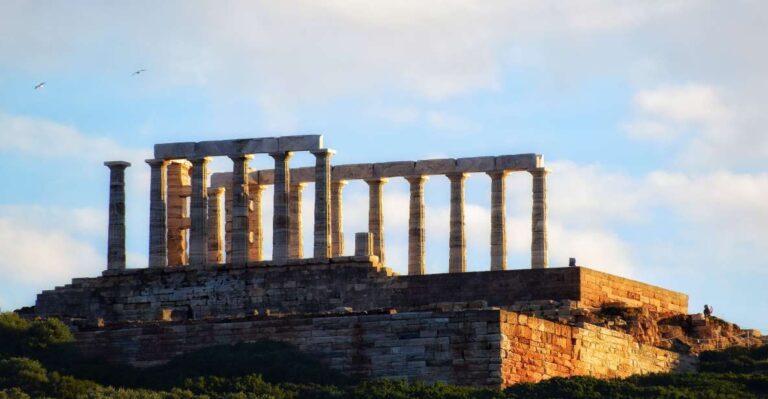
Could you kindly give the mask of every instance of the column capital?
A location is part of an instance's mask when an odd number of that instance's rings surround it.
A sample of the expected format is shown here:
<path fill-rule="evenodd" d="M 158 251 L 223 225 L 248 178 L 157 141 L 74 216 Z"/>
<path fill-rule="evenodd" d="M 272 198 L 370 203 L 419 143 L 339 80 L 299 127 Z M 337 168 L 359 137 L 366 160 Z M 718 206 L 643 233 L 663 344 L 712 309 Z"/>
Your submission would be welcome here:
<path fill-rule="evenodd" d="M 459 181 L 463 181 L 467 178 L 469 174 L 467 173 L 462 172 L 459 172 L 455 173 L 449 173 L 445 175 L 449 180 L 454 181 L 454 180 Z"/>
<path fill-rule="evenodd" d="M 317 157 L 324 156 L 331 156 L 335 155 L 336 151 L 332 149 L 324 148 L 325 149 L 321 149 L 310 151 L 310 152 Z"/>
<path fill-rule="evenodd" d="M 494 170 L 496 171 L 492 171 L 486 172 L 487 175 L 493 179 L 498 179 L 506 177 L 510 172 L 511 171 L 503 170 Z"/>
<path fill-rule="evenodd" d="M 348 184 L 348 181 L 346 180 L 336 180 L 331 182 L 332 186 L 333 187 L 342 188 Z"/>
<path fill-rule="evenodd" d="M 301 182 L 293 182 L 290 184 L 291 188 L 298 188 L 299 190 L 303 190 L 308 184 L 308 182 L 304 182 L 300 181 Z"/>
<path fill-rule="evenodd" d="M 540 167 L 540 168 L 529 169 L 528 172 L 532 174 L 534 176 L 545 176 L 550 173 L 551 173 L 552 170 L 548 168 L 544 167 Z"/>
<path fill-rule="evenodd" d="M 370 185 L 375 184 L 380 184 L 387 183 L 389 180 L 389 178 L 380 177 L 378 178 L 364 179 L 365 182 Z"/>
<path fill-rule="evenodd" d="M 276 161 L 288 161 L 293 156 L 293 152 L 291 151 L 286 151 L 282 152 L 277 152 L 269 153 L 269 156 L 273 158 Z"/>
<path fill-rule="evenodd" d="M 227 156 L 233 161 L 240 160 L 246 160 L 246 161 L 250 160 L 254 158 L 254 154 L 232 154 Z"/>
<path fill-rule="evenodd" d="M 422 184 L 428 180 L 429 180 L 429 177 L 425 175 L 414 175 L 410 176 L 404 176 L 404 177 L 409 183 L 414 184 Z"/>
<path fill-rule="evenodd" d="M 152 167 L 161 166 L 167 166 L 170 162 L 170 160 L 160 159 L 146 159 L 145 162 Z"/>
<path fill-rule="evenodd" d="M 206 190 L 208 190 L 208 195 L 215 195 L 213 196 L 223 195 L 225 192 L 225 187 L 210 187 Z"/>
<path fill-rule="evenodd" d="M 260 193 L 267 189 L 267 185 L 261 184 L 256 184 L 258 183 L 254 184 L 249 184 L 249 190 L 256 190 Z M 251 191 L 251 193 L 254 193 L 256 191 Z"/>
<path fill-rule="evenodd" d="M 124 161 L 106 161 L 108 162 L 104 162 L 104 165 L 111 169 L 115 168 L 119 169 L 123 169 L 131 166 L 131 163 Z"/>
<path fill-rule="evenodd" d="M 197 157 L 193 158 L 190 158 L 189 160 L 193 165 L 194 166 L 196 164 L 206 164 L 210 162 L 212 158 L 210 157 Z"/>

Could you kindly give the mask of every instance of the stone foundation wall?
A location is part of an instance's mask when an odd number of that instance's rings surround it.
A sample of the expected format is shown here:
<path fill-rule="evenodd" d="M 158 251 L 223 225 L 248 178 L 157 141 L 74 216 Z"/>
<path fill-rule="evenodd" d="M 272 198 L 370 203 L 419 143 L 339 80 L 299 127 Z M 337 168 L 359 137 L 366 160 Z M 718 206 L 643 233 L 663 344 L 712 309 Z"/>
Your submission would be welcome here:
<path fill-rule="evenodd" d="M 130 327 L 81 331 L 75 334 L 80 348 L 87 354 L 93 356 L 106 356 L 114 362 L 127 362 L 137 366 L 148 366 L 162 363 L 179 354 L 214 345 L 224 345 L 247 341 L 271 340 L 289 343 L 308 353 L 313 354 L 333 368 L 347 375 L 368 378 L 396 378 L 429 382 L 448 382 L 456 384 L 500 386 L 499 357 L 498 311 L 480 311 L 448 313 L 416 312 L 387 314 L 310 317 L 263 317 L 237 321 L 204 321 L 165 323 L 159 322 Z"/>
<path fill-rule="evenodd" d="M 426 311 L 391 314 L 360 314 L 302 317 L 253 317 L 242 320 L 202 320 L 190 322 L 155 322 L 129 326 L 117 326 L 76 332 L 77 343 L 86 353 L 95 356 L 108 356 L 110 360 L 148 366 L 164 362 L 179 354 L 214 345 L 223 345 L 246 341 L 275 340 L 288 343 L 316 356 L 334 369 L 346 374 L 367 378 L 395 378 L 466 385 L 501 387 L 524 381 L 533 382 L 556 376 L 587 375 L 598 377 L 614 377 L 640 373 L 693 370 L 696 366 L 695 358 L 636 343 L 629 335 L 591 325 L 569 326 L 498 309 L 483 309 L 445 312 Z"/>
<path fill-rule="evenodd" d="M 582 268 L 556 268 L 441 274 L 417 276 L 396 276 L 390 269 L 378 265 L 376 257 L 339 257 L 329 261 L 300 260 L 288 265 L 275 265 L 270 262 L 251 263 L 247 266 L 213 265 L 203 268 L 180 267 L 125 270 L 95 278 L 74 279 L 71 284 L 38 294 L 35 315 L 116 322 L 136 320 L 159 320 L 164 311 L 195 318 L 210 317 L 242 317 L 258 313 L 306 314 L 333 311 L 344 307 L 359 311 L 389 308 L 412 310 L 436 303 L 484 301 L 487 305 L 513 309 L 516 304 L 534 301 L 561 301 L 576 306 L 598 306 L 602 303 L 619 300 L 632 304 L 646 304 L 662 310 L 684 313 L 687 309 L 687 299 L 685 295 Z"/>
<path fill-rule="evenodd" d="M 625 377 L 636 374 L 676 371 L 695 371 L 697 367 L 697 358 L 638 343 L 632 336 L 621 332 L 589 324 L 582 323 L 575 326 L 557 323 L 512 312 L 501 311 L 500 315 L 501 335 L 502 379 L 504 386 L 520 382 L 534 382 L 549 378 L 585 375 L 602 378 Z"/>
<path fill-rule="evenodd" d="M 632 307 L 644 306 L 653 311 L 679 313 L 686 314 L 688 309 L 688 296 L 681 293 L 663 289 L 636 281 L 581 267 L 580 272 L 580 299 L 583 305 L 596 307 L 609 302 L 623 302 Z"/>

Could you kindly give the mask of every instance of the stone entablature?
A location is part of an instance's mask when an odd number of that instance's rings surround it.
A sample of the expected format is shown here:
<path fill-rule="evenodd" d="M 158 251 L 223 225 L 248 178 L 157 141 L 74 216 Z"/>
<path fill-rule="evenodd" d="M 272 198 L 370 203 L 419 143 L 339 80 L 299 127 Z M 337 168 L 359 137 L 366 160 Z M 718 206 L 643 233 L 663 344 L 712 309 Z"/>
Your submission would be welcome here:
<path fill-rule="evenodd" d="M 677 371 L 695 371 L 696 358 L 638 343 L 629 335 L 605 328 L 589 325 L 569 326 L 494 308 L 476 310 L 446 311 L 382 312 L 366 314 L 309 315 L 278 317 L 257 316 L 234 320 L 207 320 L 114 326 L 96 330 L 83 330 L 76 333 L 78 344 L 86 353 L 141 367 L 166 362 L 176 355 L 209 346 L 248 341 L 273 340 L 289 343 L 304 351 L 315 355 L 332 368 L 348 375 L 366 378 L 394 378 L 431 383 L 441 382 L 454 384 L 505 387 L 517 382 L 534 382 L 557 376 L 589 375 L 596 377 L 626 377 L 632 374 Z"/>
<path fill-rule="evenodd" d="M 415 161 L 405 161 L 335 165 L 331 169 L 333 181 L 363 180 L 424 175 L 446 175 L 454 173 L 486 173 L 496 171 L 529 171 L 543 167 L 543 157 L 538 154 L 519 154 L 513 155 L 440 159 L 434 159 Z M 315 177 L 314 167 L 291 168 L 291 182 L 296 183 L 305 183 L 314 182 Z M 274 170 L 269 169 L 249 172 L 251 182 L 263 185 L 272 185 L 274 181 Z M 230 186 L 232 178 L 232 173 L 228 172 L 212 173 L 211 186 Z"/>

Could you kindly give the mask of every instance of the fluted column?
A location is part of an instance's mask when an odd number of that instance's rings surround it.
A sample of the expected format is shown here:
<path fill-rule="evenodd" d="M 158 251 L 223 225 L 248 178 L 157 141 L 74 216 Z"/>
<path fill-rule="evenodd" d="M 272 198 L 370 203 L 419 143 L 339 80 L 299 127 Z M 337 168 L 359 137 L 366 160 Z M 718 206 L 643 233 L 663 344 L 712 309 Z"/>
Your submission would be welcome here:
<path fill-rule="evenodd" d="M 548 267 L 548 249 L 547 226 L 547 196 L 546 177 L 550 170 L 543 168 L 539 168 L 528 171 L 533 175 L 532 192 L 533 201 L 532 208 L 532 234 L 531 257 L 531 267 L 535 269 Z"/>
<path fill-rule="evenodd" d="M 451 182 L 450 207 L 450 225 L 449 248 L 449 273 L 461 273 L 466 271 L 466 246 L 465 233 L 464 210 L 464 185 L 467 175 L 466 173 L 456 173 L 447 175 Z"/>
<path fill-rule="evenodd" d="M 316 156 L 315 175 L 315 197 L 314 220 L 314 258 L 328 258 L 332 256 L 331 215 L 331 158 L 334 153 L 332 149 L 322 149 L 311 153 Z"/>
<path fill-rule="evenodd" d="M 167 264 L 167 192 L 166 181 L 168 161 L 160 159 L 149 159 L 145 161 L 151 167 L 150 194 L 149 229 L 148 258 L 149 267 L 165 267 Z"/>
<path fill-rule="evenodd" d="M 262 194 L 266 187 L 266 186 L 258 184 L 252 184 L 249 190 L 250 200 L 250 226 L 251 232 L 249 238 L 249 250 L 248 261 L 262 261 L 264 255 L 262 213 Z"/>
<path fill-rule="evenodd" d="M 424 189 L 424 183 L 428 178 L 425 176 L 409 176 L 405 178 L 410 184 L 409 230 L 408 231 L 408 271 L 409 275 L 420 275 L 425 274 L 425 259 L 424 255 L 425 235 Z"/>
<path fill-rule="evenodd" d="M 274 178 L 273 245 L 273 260 L 277 262 L 285 262 L 289 257 L 290 240 L 289 221 L 289 212 L 290 176 L 289 161 L 292 155 L 292 152 L 279 152 L 270 154 L 275 159 Z"/>
<path fill-rule="evenodd" d="M 507 246 L 506 235 L 506 203 L 505 178 L 509 172 L 506 171 L 495 171 L 486 173 L 492 178 L 491 191 L 491 270 L 506 270 L 507 264 L 507 255 L 506 250 Z"/>
<path fill-rule="evenodd" d="M 249 225 L 249 203 L 250 199 L 249 192 L 248 162 L 252 159 L 252 155 L 239 155 L 235 156 L 229 156 L 233 163 L 232 184 L 232 202 L 231 253 L 230 258 L 232 263 L 240 265 L 247 263 L 248 259 L 249 239 L 250 226 Z"/>
<path fill-rule="evenodd" d="M 303 252 L 303 234 L 302 211 L 302 204 L 303 190 L 307 184 L 300 182 L 298 183 L 293 183 L 290 185 L 289 216 L 289 226 L 290 235 L 289 256 L 292 259 L 300 259 L 304 257 Z"/>
<path fill-rule="evenodd" d="M 380 263 L 384 266 L 385 261 L 384 225 L 383 224 L 383 185 L 389 180 L 385 178 L 369 179 L 365 181 L 369 186 L 369 217 L 368 221 L 369 227 L 369 231 L 373 236 L 373 255 L 378 256 Z"/>
<path fill-rule="evenodd" d="M 347 182 L 342 180 L 343 181 L 333 181 L 331 185 L 331 221 L 332 243 L 332 256 L 334 257 L 343 256 L 344 252 L 343 212 L 342 203 L 342 191 Z"/>
<path fill-rule="evenodd" d="M 207 235 L 208 231 L 207 224 L 207 208 L 208 204 L 207 200 L 208 194 L 207 189 L 208 181 L 208 167 L 209 157 L 191 159 L 192 164 L 192 168 L 190 212 L 191 221 L 190 232 L 189 259 L 190 265 L 201 265 L 207 263 Z"/>
<path fill-rule="evenodd" d="M 109 212 L 107 260 L 107 270 L 123 270 L 126 268 L 125 245 L 125 169 L 132 164 L 122 161 L 104 162 L 110 171 Z"/>
<path fill-rule="evenodd" d="M 222 234 L 223 204 L 225 189 L 224 187 L 208 188 L 208 264 L 219 264 L 224 263 L 224 246 Z"/>

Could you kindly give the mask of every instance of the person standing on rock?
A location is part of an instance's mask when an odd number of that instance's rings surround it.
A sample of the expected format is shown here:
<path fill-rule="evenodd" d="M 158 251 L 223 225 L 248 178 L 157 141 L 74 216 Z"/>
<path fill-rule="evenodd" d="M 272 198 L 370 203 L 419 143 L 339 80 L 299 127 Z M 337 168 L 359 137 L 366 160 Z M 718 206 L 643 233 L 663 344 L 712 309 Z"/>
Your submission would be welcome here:
<path fill-rule="evenodd" d="M 705 318 L 709 318 L 712 315 L 713 311 L 713 307 L 711 307 L 707 304 L 705 304 L 704 307 L 703 313 L 705 317 Z"/>

